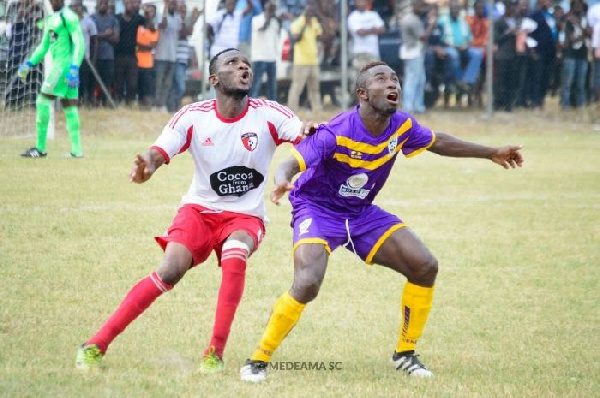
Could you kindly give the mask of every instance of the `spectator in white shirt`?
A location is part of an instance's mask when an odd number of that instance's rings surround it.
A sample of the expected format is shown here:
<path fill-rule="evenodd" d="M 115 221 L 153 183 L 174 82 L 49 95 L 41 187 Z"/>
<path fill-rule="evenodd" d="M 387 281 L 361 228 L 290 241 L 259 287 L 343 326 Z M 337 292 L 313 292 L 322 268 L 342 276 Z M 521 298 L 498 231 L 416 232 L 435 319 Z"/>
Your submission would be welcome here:
<path fill-rule="evenodd" d="M 368 11 L 367 7 L 370 0 L 356 0 L 355 5 L 356 9 L 348 15 L 348 30 L 353 39 L 353 64 L 354 72 L 353 77 L 357 76 L 361 68 L 369 62 L 380 60 L 378 40 L 378 36 L 385 33 L 384 22 L 376 11 Z"/>
<path fill-rule="evenodd" d="M 176 62 L 177 44 L 181 28 L 181 20 L 180 15 L 176 12 L 177 8 L 177 0 L 165 0 L 165 3 L 160 24 L 158 26 L 160 32 L 155 54 L 156 93 L 155 102 L 155 106 L 161 111 L 167 111 L 166 105 L 168 96 L 171 91 L 173 85 Z"/>
<path fill-rule="evenodd" d="M 276 62 L 278 54 L 278 45 L 281 26 L 281 22 L 275 17 L 276 5 L 268 0 L 264 3 L 264 12 L 256 16 L 252 19 L 252 41 L 251 50 L 252 68 L 254 72 L 254 78 L 250 97 L 258 98 L 261 89 L 263 73 L 267 74 L 267 98 L 273 101 L 277 100 Z"/>
<path fill-rule="evenodd" d="M 207 26 L 207 36 L 211 39 L 210 56 L 211 58 L 220 52 L 228 48 L 238 48 L 239 44 L 239 40 L 241 19 L 251 13 L 253 9 L 252 0 L 247 0 L 247 7 L 243 10 L 235 10 L 236 0 L 225 0 L 225 8 L 216 12 L 214 17 Z"/>
<path fill-rule="evenodd" d="M 202 12 L 196 6 L 192 11 L 191 16 L 187 17 L 187 6 L 185 2 L 180 0 L 178 4 L 178 10 L 181 20 L 181 28 L 179 34 L 179 39 L 177 43 L 176 60 L 173 87 L 167 101 L 167 111 L 174 112 L 181 107 L 181 102 L 186 90 L 186 74 L 192 51 L 188 42 L 188 37 L 192 35 L 194 27 L 198 19 Z"/>

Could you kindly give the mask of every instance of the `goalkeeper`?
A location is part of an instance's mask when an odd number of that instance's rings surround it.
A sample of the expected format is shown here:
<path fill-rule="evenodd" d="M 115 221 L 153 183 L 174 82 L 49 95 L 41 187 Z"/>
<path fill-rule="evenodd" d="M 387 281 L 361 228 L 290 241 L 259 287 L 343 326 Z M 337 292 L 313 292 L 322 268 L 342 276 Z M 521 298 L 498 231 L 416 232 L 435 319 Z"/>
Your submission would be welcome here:
<path fill-rule="evenodd" d="M 62 108 L 65 114 L 66 124 L 71 143 L 71 152 L 69 156 L 75 158 L 83 157 L 80 140 L 80 124 L 78 110 L 79 67 L 84 55 L 84 39 L 77 15 L 63 4 L 65 0 L 50 0 L 54 13 L 45 20 L 42 40 L 29 59 L 19 67 L 18 72 L 20 78 L 25 81 L 31 68 L 39 63 L 50 49 L 52 59 L 52 67 L 42 85 L 41 92 L 36 101 L 36 127 L 37 139 L 36 146 L 25 151 L 21 156 L 31 158 L 45 157 L 47 154 L 46 149 L 47 133 L 51 107 L 57 97 L 61 99 Z"/>

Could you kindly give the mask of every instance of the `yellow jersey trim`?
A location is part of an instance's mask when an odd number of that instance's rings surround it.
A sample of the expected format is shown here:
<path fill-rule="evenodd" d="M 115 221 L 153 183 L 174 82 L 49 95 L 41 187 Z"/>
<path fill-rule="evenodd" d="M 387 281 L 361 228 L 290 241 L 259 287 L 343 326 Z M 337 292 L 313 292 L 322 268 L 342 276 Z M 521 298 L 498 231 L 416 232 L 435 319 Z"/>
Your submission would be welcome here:
<path fill-rule="evenodd" d="M 383 156 L 378 159 L 370 161 L 366 160 L 354 159 L 345 154 L 336 153 L 334 157 L 337 161 L 348 164 L 351 168 L 361 168 L 369 170 L 374 170 L 380 167 L 392 159 L 392 156 Z M 409 137 L 408 137 L 397 145 L 394 154 L 398 153 L 402 147 Z M 385 143 L 385 144 L 387 148 L 387 143 Z"/>
<path fill-rule="evenodd" d="M 377 241 L 367 256 L 365 262 L 369 265 L 373 265 L 373 258 L 379 249 L 391 234 L 395 231 L 399 229 L 408 226 L 404 223 L 400 223 L 393 226 L 388 229 Z"/>
<path fill-rule="evenodd" d="M 432 139 L 430 143 L 428 145 L 413 152 L 412 153 L 405 156 L 406 158 L 410 158 L 415 156 L 421 153 L 431 147 L 434 143 L 436 139 L 435 131 L 434 133 L 432 130 Z"/>
<path fill-rule="evenodd" d="M 298 162 L 300 169 L 301 173 L 302 172 L 306 170 L 306 163 L 301 154 L 294 148 L 293 149 L 292 147 L 291 152 L 294 157 Z"/>
<path fill-rule="evenodd" d="M 331 250 L 328 244 L 328 242 L 323 239 L 319 238 L 305 238 L 296 242 L 293 247 L 293 253 L 300 245 L 304 244 L 313 243 L 322 244 L 325 246 L 325 250 L 327 251 L 330 256 L 331 254 Z"/>
<path fill-rule="evenodd" d="M 336 136 L 336 144 L 358 152 L 374 155 L 379 154 L 387 147 L 390 140 L 396 137 L 396 139 L 407 131 L 412 127 L 412 119 L 407 119 L 396 131 L 390 138 L 389 140 L 378 145 L 373 145 L 362 142 L 358 142 L 354 141 L 347 137 L 343 136 Z"/>

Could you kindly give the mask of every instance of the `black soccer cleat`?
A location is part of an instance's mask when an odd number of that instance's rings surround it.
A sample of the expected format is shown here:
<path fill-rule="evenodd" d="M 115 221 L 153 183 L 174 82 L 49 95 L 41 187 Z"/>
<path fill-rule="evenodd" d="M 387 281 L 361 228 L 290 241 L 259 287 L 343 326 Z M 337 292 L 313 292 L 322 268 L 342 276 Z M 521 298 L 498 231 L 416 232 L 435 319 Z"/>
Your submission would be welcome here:
<path fill-rule="evenodd" d="M 403 353 L 395 352 L 391 359 L 392 363 L 396 369 L 396 370 L 405 372 L 409 376 L 424 378 L 429 378 L 433 377 L 433 373 L 424 366 L 419 360 L 419 356 L 414 354 L 414 351 L 408 351 Z"/>
<path fill-rule="evenodd" d="M 250 360 L 252 359 L 247 359 L 246 363 L 240 370 L 240 376 L 242 381 L 254 382 L 256 383 L 264 381 L 266 378 L 268 363 L 269 362 Z"/>
<path fill-rule="evenodd" d="M 27 150 L 21 154 L 20 155 L 20 156 L 28 158 L 42 158 L 47 156 L 47 152 L 40 152 L 36 147 L 32 147 Z"/>

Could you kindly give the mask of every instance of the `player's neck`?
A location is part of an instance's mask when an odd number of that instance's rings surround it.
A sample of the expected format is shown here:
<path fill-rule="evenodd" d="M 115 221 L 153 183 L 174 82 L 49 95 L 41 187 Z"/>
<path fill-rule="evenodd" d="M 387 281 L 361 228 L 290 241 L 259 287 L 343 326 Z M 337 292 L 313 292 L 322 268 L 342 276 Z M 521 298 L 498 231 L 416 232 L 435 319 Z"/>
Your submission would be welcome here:
<path fill-rule="evenodd" d="M 229 119 L 238 117 L 240 114 L 246 110 L 247 106 L 248 97 L 246 96 L 240 98 L 236 96 L 222 96 L 217 94 L 217 98 L 216 102 L 217 108 L 218 113 L 223 117 Z"/>
<path fill-rule="evenodd" d="M 384 115 L 380 113 L 374 111 L 371 107 L 361 106 L 359 109 L 359 116 L 363 124 L 372 136 L 377 137 L 383 134 L 389 125 L 390 121 L 390 116 Z"/>

